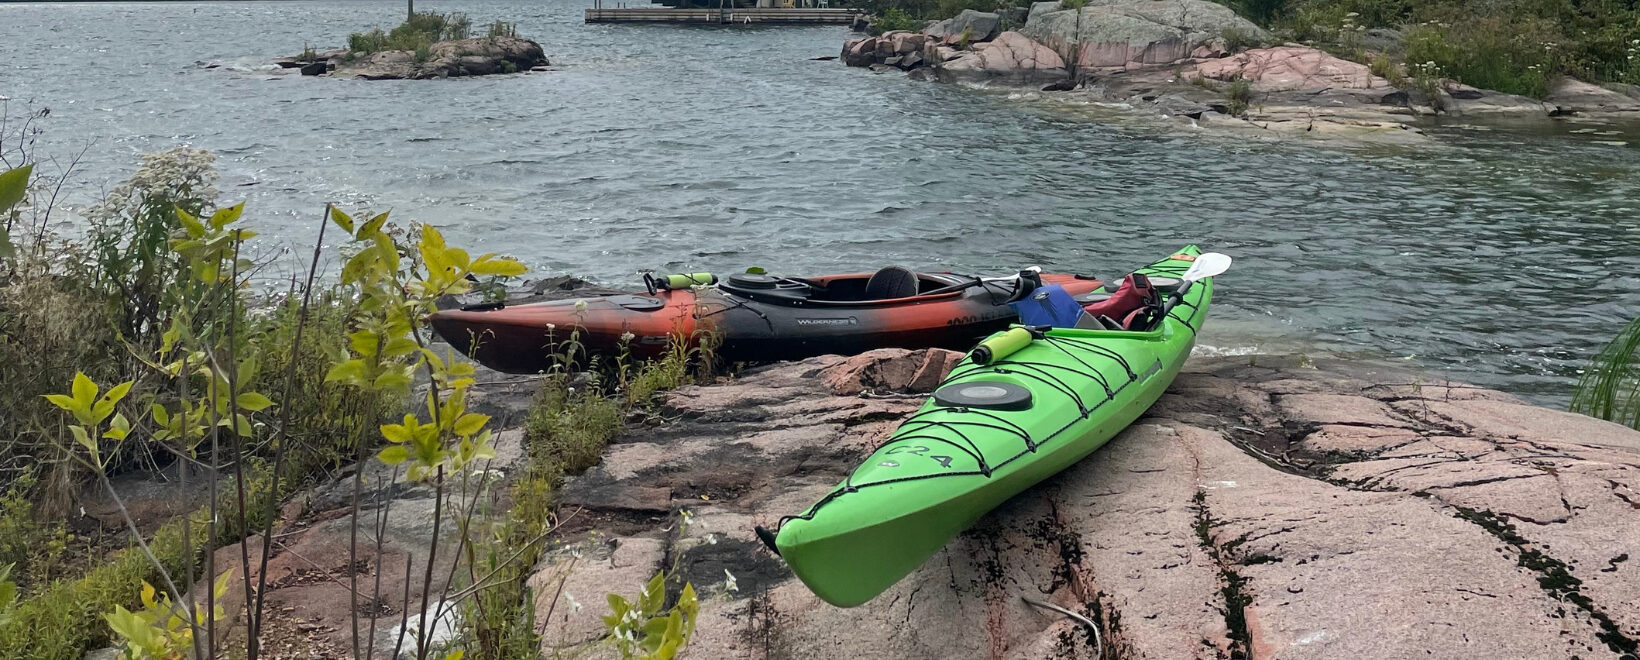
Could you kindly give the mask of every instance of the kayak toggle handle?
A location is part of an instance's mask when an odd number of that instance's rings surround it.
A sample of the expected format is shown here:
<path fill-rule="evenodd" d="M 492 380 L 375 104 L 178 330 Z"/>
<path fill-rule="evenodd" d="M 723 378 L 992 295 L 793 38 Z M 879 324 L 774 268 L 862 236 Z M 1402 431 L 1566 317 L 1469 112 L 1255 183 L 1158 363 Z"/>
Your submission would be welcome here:
<path fill-rule="evenodd" d="M 782 555 L 781 554 L 776 544 L 776 537 L 775 533 L 760 525 L 756 525 L 754 529 L 756 535 L 771 552 L 778 556 Z"/>

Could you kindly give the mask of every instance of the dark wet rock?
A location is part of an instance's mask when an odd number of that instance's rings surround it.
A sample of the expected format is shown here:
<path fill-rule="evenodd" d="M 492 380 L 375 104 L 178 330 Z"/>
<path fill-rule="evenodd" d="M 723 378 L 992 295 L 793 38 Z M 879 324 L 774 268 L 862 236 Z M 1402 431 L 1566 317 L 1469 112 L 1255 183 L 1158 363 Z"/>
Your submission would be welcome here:
<path fill-rule="evenodd" d="M 326 61 L 317 61 L 304 64 L 299 67 L 300 75 L 307 76 L 314 76 L 323 74 L 328 71 L 329 63 Z"/>
<path fill-rule="evenodd" d="M 1078 83 L 1074 79 L 1067 78 L 1062 80 L 1052 82 L 1042 87 L 1042 91 L 1048 91 L 1052 92 L 1059 91 L 1068 91 L 1077 87 Z"/>
<path fill-rule="evenodd" d="M 1001 32 L 1001 18 L 997 13 L 981 12 L 970 9 L 965 9 L 957 16 L 935 23 L 924 30 L 923 34 L 946 45 L 981 42 L 995 39 Z"/>
<path fill-rule="evenodd" d="M 156 472 L 130 472 L 110 477 L 110 484 L 119 497 L 118 503 L 110 496 L 106 487 L 94 482 L 86 486 L 76 500 L 77 506 L 71 517 L 76 526 L 87 524 L 93 527 L 125 531 L 125 518 L 120 509 L 121 502 L 137 527 L 145 533 L 151 532 L 169 520 L 186 513 L 191 513 L 209 502 L 209 486 L 199 467 L 192 468 L 186 476 L 180 473 L 182 463 L 173 463 Z"/>
<path fill-rule="evenodd" d="M 1318 362 L 1263 357 L 1195 359 L 1151 411 L 1096 454 L 993 511 L 889 591 L 858 608 L 842 609 L 822 604 L 756 541 L 753 525 L 772 526 L 825 493 L 922 401 L 922 397 L 838 396 L 827 375 L 861 368 L 864 359 L 831 356 L 755 369 L 720 385 L 681 388 L 665 397 L 669 424 L 634 429 L 609 447 L 601 464 L 577 479 L 598 490 L 668 488 L 693 520 L 680 530 L 677 516 L 614 511 L 583 526 L 532 577 L 546 651 L 568 651 L 598 640 L 604 592 L 635 593 L 655 572 L 674 563 L 706 598 L 690 654 L 711 658 L 898 657 L 1092 658 L 1098 655 L 1077 623 L 1023 604 L 1020 595 L 1051 601 L 1097 619 L 1109 644 L 1103 657 L 1273 657 L 1294 658 L 1551 657 L 1618 658 L 1640 639 L 1640 612 L 1630 604 L 1640 580 L 1640 515 L 1640 433 L 1616 425 L 1528 405 L 1506 395 L 1400 369 L 1355 362 Z M 556 597 L 561 587 L 585 607 L 574 612 Z M 877 359 L 910 361 L 904 351 Z"/>
<path fill-rule="evenodd" d="M 934 40 L 922 34 L 906 31 L 890 31 L 879 36 L 847 41 L 840 56 L 845 65 L 855 67 L 866 67 L 878 73 L 896 68 L 911 70 L 917 68 L 925 63 L 924 51 Z"/>

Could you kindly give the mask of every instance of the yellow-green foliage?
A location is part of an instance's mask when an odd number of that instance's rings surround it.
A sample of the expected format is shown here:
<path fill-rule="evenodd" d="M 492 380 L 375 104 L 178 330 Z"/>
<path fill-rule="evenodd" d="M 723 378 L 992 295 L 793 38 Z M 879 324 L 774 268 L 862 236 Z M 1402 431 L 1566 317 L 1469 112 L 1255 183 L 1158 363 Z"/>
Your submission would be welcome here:
<path fill-rule="evenodd" d="M 533 455 L 556 465 L 563 474 L 576 474 L 597 463 L 603 448 L 621 430 L 621 406 L 594 387 L 569 387 L 567 376 L 557 375 L 548 377 L 526 422 L 526 439 Z"/>
<path fill-rule="evenodd" d="M 103 615 L 110 628 L 120 638 L 123 657 L 129 660 L 170 660 L 187 656 L 194 648 L 194 630 L 206 627 L 208 620 L 205 612 L 196 607 L 191 613 L 144 581 L 140 594 L 142 608 L 132 612 L 121 605 L 116 605 L 113 612 Z M 228 590 L 229 581 L 233 574 L 232 570 L 223 572 L 212 584 L 211 590 L 216 602 L 220 602 Z M 223 621 L 227 616 L 221 605 L 214 605 L 208 621 Z"/>
<path fill-rule="evenodd" d="M 676 603 L 670 608 L 665 608 L 667 574 L 663 572 L 656 575 L 650 580 L 634 603 L 619 595 L 611 594 L 608 599 L 612 612 L 602 618 L 623 660 L 672 660 L 688 642 L 696 626 L 698 615 L 698 598 L 691 585 L 685 584 Z"/>
<path fill-rule="evenodd" d="M 23 468 L 18 479 L 7 486 L 0 494 L 0 566 L 13 566 L 12 577 L 27 591 L 32 591 L 33 586 L 47 584 L 58 575 L 63 566 L 71 537 L 62 520 L 37 515 L 28 495 L 35 489 L 38 480 L 34 467 Z"/>
<path fill-rule="evenodd" d="M 139 549 L 134 547 L 116 553 L 76 580 L 59 580 L 20 602 L 9 622 L 0 622 L 0 660 L 80 660 L 87 651 L 108 646 L 114 641 L 103 617 L 119 606 L 139 604 L 142 583 L 157 581 L 159 573 Z M 149 542 L 149 547 L 169 572 L 180 573 L 184 559 L 200 562 L 207 544 L 203 530 L 212 510 L 207 506 L 193 512 L 192 553 L 188 552 L 182 542 L 182 522 L 179 518 L 162 525 Z M 243 537 L 245 530 L 260 527 L 266 520 L 259 507 L 251 506 L 245 527 L 240 527 L 231 484 L 223 488 L 218 503 L 222 523 L 212 547 Z M 256 473 L 247 482 L 247 495 L 254 501 L 265 496 L 270 481 Z"/>
<path fill-rule="evenodd" d="M 276 301 L 264 315 L 253 320 L 247 334 L 259 367 L 251 388 L 274 394 L 292 423 L 285 436 L 289 453 L 281 478 L 299 482 L 321 474 L 327 474 L 355 460 L 361 442 L 375 436 L 377 423 L 403 412 L 404 398 L 386 391 L 355 391 L 337 382 L 327 382 L 324 376 L 344 349 L 354 301 L 337 287 L 317 291 L 306 310 L 307 318 L 300 346 L 296 346 L 295 330 L 303 312 L 300 295 Z M 285 393 L 287 374 L 291 375 L 289 393 Z"/>
<path fill-rule="evenodd" d="M 523 585 L 542 553 L 541 536 L 553 526 L 556 491 L 564 476 L 577 474 L 596 464 L 604 447 L 620 433 L 625 412 L 647 404 L 654 393 L 687 383 L 696 376 L 690 372 L 693 353 L 681 338 L 677 338 L 663 359 L 631 365 L 620 359 L 613 369 L 615 387 L 625 393 L 603 393 L 599 382 L 591 380 L 573 388 L 569 377 L 559 372 L 546 377 L 525 425 L 525 446 L 528 458 L 524 473 L 512 482 L 506 516 L 498 523 L 492 541 L 478 546 L 482 564 L 499 568 L 492 587 L 478 593 L 478 606 L 467 608 L 466 619 L 472 627 L 473 642 L 480 657 L 513 660 L 533 660 L 539 656 L 539 642 L 535 634 L 534 606 Z M 503 567 L 503 559 L 516 553 L 519 560 Z M 697 362 L 705 373 L 710 361 Z M 701 342 L 711 347 L 710 337 Z"/>

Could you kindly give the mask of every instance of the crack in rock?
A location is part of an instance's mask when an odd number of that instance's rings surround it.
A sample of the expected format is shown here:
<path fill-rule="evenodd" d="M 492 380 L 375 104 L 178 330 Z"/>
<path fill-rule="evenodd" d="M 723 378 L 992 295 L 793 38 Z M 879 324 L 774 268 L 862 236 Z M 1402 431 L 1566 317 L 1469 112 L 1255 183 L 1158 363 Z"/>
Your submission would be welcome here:
<path fill-rule="evenodd" d="M 1516 527 L 1492 511 L 1455 506 L 1455 516 L 1476 525 L 1516 549 L 1518 566 L 1538 573 L 1537 582 L 1544 592 L 1554 599 L 1574 604 L 1599 626 L 1595 635 L 1613 651 L 1621 656 L 1632 658 L 1640 651 L 1640 640 L 1627 636 L 1608 614 L 1581 591 L 1582 581 L 1573 574 L 1570 565 L 1549 555 L 1518 533 Z"/>

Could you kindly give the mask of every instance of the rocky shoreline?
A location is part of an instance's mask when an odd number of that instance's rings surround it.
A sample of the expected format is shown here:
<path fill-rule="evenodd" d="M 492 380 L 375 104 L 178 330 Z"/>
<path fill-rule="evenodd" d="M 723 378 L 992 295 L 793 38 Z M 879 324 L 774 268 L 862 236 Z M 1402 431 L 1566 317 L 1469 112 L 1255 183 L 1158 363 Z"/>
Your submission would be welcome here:
<path fill-rule="evenodd" d="M 1640 550 L 1640 433 L 1598 420 L 1534 407 L 1497 392 L 1354 363 L 1244 357 L 1195 359 L 1151 413 L 1093 456 L 997 510 L 890 591 L 860 608 L 824 606 L 754 539 L 752 527 L 801 509 L 830 487 L 923 400 L 929 367 L 949 363 L 939 352 L 880 351 L 852 358 L 830 356 L 758 369 L 722 385 L 684 388 L 667 395 L 661 425 L 637 428 L 609 447 L 601 464 L 565 486 L 565 505 L 584 509 L 578 526 L 534 577 L 547 653 L 595 644 L 603 605 L 582 595 L 635 589 L 671 560 L 709 599 L 691 652 L 704 658 L 810 657 L 1096 657 L 1086 630 L 1074 621 L 1028 606 L 1020 596 L 1049 600 L 1098 620 L 1114 657 L 1423 657 L 1430 649 L 1476 657 L 1617 657 L 1640 640 L 1640 613 L 1627 596 L 1640 586 L 1640 570 L 1626 560 Z M 561 589 L 586 605 L 574 614 L 546 602 Z M 690 509 L 694 523 L 678 535 L 670 513 Z"/>
<path fill-rule="evenodd" d="M 1342 59 L 1312 47 L 1292 44 L 1246 48 L 1247 44 L 1269 44 L 1271 36 L 1222 5 L 1202 0 L 1106 0 L 1070 10 L 1058 2 L 1036 2 L 1018 29 L 1002 30 L 1009 18 L 970 10 L 917 32 L 898 31 L 847 41 L 839 58 L 847 65 L 880 71 L 903 70 L 915 78 L 976 86 L 1041 89 L 1073 100 L 1120 104 L 1194 125 L 1259 130 L 1270 134 L 1349 139 L 1385 143 L 1423 143 L 1422 127 L 1430 117 L 1541 119 L 1572 117 L 1600 119 L 1640 119 L 1640 86 L 1618 84 L 1596 85 L 1568 78 L 1555 80 L 1544 100 L 1472 88 L 1447 79 L 1420 86 L 1405 79 L 1392 83 L 1366 65 Z M 1375 39 L 1398 39 L 1387 30 Z"/>
<path fill-rule="evenodd" d="M 604 657 L 604 593 L 636 593 L 659 570 L 674 569 L 703 595 L 690 658 L 1164 657 L 1407 658 L 1435 656 L 1621 658 L 1640 642 L 1640 610 L 1631 599 L 1640 577 L 1640 432 L 1578 415 L 1536 407 L 1502 393 L 1374 364 L 1262 356 L 1193 358 L 1156 407 L 1094 455 L 997 509 L 889 591 L 863 606 L 844 610 L 820 603 L 754 535 L 753 528 L 800 510 L 833 486 L 916 408 L 960 355 L 948 351 L 887 349 L 852 357 L 830 356 L 760 367 L 710 385 L 684 387 L 665 394 L 653 414 L 631 419 L 594 468 L 564 484 L 560 497 L 566 523 L 530 579 L 544 655 Z M 269 657 L 344 657 L 350 633 L 346 575 L 376 567 L 349 568 L 349 474 L 288 501 L 278 524 L 268 595 L 280 641 Z M 385 592 L 419 594 L 423 585 L 403 580 L 403 564 L 431 539 L 431 495 L 371 460 L 367 520 L 387 509 Z M 523 465 L 521 425 L 537 387 L 535 379 L 485 375 L 472 404 L 503 426 L 493 473 L 508 476 Z M 385 606 L 378 615 L 376 649 L 390 648 L 403 613 Z M 1022 600 L 1054 603 L 1099 622 L 1102 651 L 1085 625 Z M 219 550 L 219 566 L 237 568 L 237 547 Z"/>
<path fill-rule="evenodd" d="M 408 50 L 390 50 L 358 55 L 344 48 L 275 59 L 273 63 L 284 69 L 298 69 L 303 76 L 329 75 L 333 77 L 369 80 L 428 79 L 490 75 L 544 70 L 550 64 L 540 44 L 520 37 L 496 36 L 443 41 L 432 44 L 424 56 Z"/>

